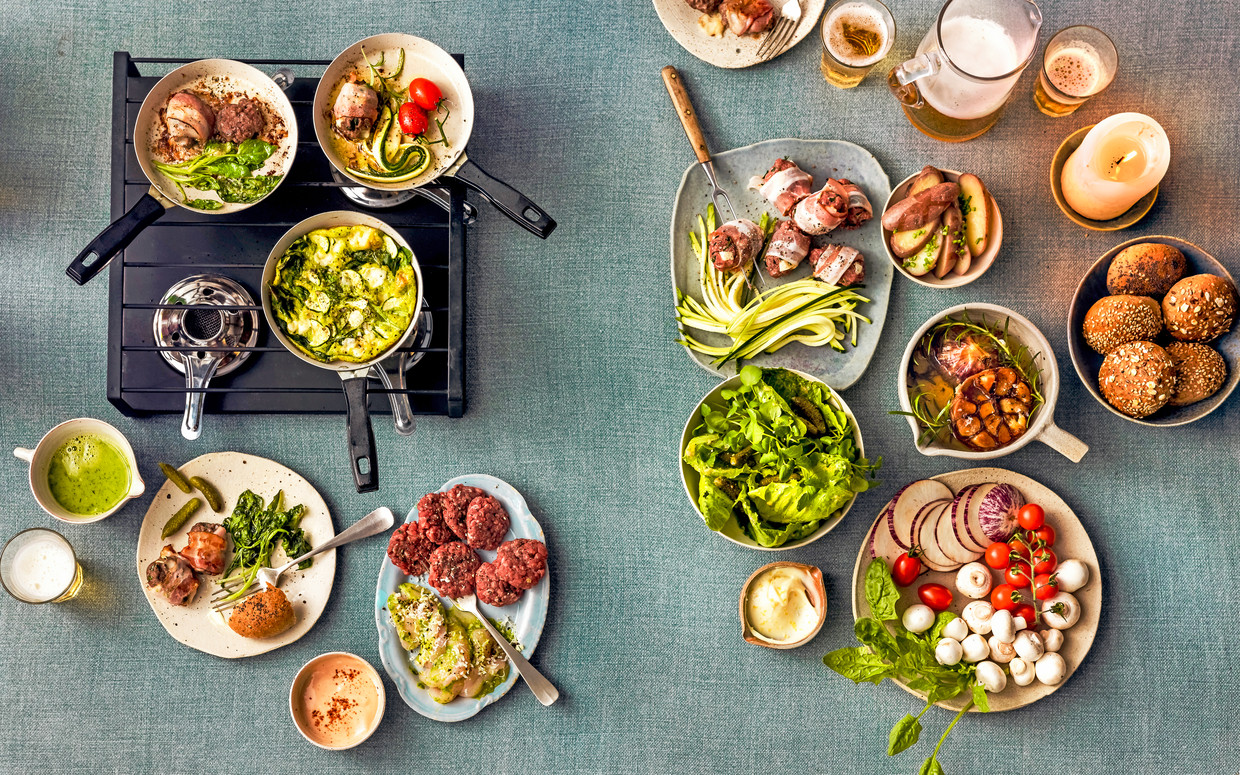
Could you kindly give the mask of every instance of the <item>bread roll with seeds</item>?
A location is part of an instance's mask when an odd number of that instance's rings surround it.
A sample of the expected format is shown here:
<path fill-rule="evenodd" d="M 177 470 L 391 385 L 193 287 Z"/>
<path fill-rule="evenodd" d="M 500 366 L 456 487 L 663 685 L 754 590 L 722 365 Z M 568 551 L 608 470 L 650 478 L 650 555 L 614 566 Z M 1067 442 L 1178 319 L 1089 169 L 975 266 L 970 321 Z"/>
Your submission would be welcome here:
<path fill-rule="evenodd" d="M 1110 294 L 1145 296 L 1160 298 L 1166 294 L 1174 284 L 1184 276 L 1187 264 L 1184 254 L 1173 246 L 1157 243 L 1143 243 L 1128 247 L 1115 257 L 1108 269 L 1107 276 L 1107 286 Z"/>
<path fill-rule="evenodd" d="M 1176 341 L 1164 347 L 1177 369 L 1176 385 L 1169 402 L 1170 406 L 1185 406 L 1205 399 L 1216 393 L 1222 386 L 1227 376 L 1227 365 L 1221 354 L 1208 345 Z"/>
<path fill-rule="evenodd" d="M 1229 331 L 1237 310 L 1237 301 L 1235 291 L 1230 282 L 1223 278 L 1208 274 L 1199 274 L 1182 279 L 1174 285 L 1163 299 L 1162 310 L 1167 329 L 1172 336 L 1182 341 L 1207 342 Z"/>
<path fill-rule="evenodd" d="M 1093 304 L 1086 314 L 1083 324 L 1083 335 L 1090 347 L 1101 354 L 1106 355 L 1121 345 L 1133 341 L 1154 339 L 1162 330 L 1163 322 L 1159 304 L 1154 299 L 1144 296 L 1119 295 L 1103 297 Z"/>
<path fill-rule="evenodd" d="M 1175 388 L 1176 374 L 1174 364 L 1169 354 L 1156 343 L 1145 341 L 1136 341 L 1123 344 L 1110 352 L 1102 364 L 1099 375 L 1099 385 L 1104 396 L 1110 404 L 1123 413 L 1135 418 L 1142 418 L 1153 414 L 1167 404 Z"/>

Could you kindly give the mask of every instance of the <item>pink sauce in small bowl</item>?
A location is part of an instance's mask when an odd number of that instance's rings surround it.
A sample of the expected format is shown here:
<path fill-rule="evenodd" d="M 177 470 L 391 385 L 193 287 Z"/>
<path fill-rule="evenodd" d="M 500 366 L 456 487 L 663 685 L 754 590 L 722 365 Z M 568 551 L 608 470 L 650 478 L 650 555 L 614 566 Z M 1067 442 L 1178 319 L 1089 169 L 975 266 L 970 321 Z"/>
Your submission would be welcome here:
<path fill-rule="evenodd" d="M 357 656 L 346 652 L 330 652 L 316 657 L 305 664 L 294 679 L 290 693 L 290 710 L 294 723 L 305 738 L 316 746 L 331 750 L 344 750 L 358 745 L 370 737 L 380 724 L 385 710 L 385 691 L 379 674 L 369 663 Z"/>

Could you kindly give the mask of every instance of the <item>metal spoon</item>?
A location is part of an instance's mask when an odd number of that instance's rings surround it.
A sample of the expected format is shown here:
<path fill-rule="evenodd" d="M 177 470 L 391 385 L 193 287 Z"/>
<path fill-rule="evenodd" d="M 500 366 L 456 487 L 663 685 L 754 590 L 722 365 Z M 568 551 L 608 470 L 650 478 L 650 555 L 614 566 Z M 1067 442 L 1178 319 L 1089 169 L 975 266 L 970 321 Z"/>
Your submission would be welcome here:
<path fill-rule="evenodd" d="M 548 707 L 559 699 L 559 692 L 505 637 L 496 630 L 485 616 L 479 612 L 475 594 L 470 594 L 464 597 L 453 599 L 457 607 L 472 614 L 481 622 L 492 638 L 501 648 L 541 704 Z"/>

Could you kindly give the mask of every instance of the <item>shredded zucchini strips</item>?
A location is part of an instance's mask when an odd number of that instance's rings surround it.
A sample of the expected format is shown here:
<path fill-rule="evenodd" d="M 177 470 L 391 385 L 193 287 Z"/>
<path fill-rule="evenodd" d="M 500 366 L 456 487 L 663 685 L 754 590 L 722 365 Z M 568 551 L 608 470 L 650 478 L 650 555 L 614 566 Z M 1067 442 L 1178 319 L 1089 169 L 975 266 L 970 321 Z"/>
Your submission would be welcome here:
<path fill-rule="evenodd" d="M 846 338 L 855 348 L 859 324 L 872 322 L 856 310 L 857 305 L 871 301 L 849 287 L 832 286 L 812 278 L 796 280 L 750 296 L 749 272 L 756 271 L 756 263 L 742 271 L 724 272 L 717 270 L 709 258 L 708 236 L 718 227 L 714 205 L 708 205 L 706 217 L 698 216 L 698 228 L 688 235 L 699 264 L 700 301 L 678 290 L 676 312 L 682 335 L 679 343 L 694 351 L 713 357 L 713 364 L 720 367 L 730 361 L 750 359 L 761 353 L 773 353 L 793 341 L 815 347 L 826 345 L 843 352 Z M 726 335 L 732 340 L 730 345 L 709 345 L 690 335 L 686 329 Z M 774 225 L 764 212 L 759 225 L 768 239 Z"/>

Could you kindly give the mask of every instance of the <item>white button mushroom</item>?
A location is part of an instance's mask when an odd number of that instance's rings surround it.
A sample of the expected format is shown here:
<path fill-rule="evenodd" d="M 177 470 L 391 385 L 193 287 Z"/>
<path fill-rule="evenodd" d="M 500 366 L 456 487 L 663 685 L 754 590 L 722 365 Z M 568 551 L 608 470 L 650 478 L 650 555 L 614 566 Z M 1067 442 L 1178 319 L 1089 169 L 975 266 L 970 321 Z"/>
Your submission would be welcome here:
<path fill-rule="evenodd" d="M 1042 616 L 1048 626 L 1054 629 L 1061 630 L 1070 628 L 1076 624 L 1080 617 L 1081 611 L 1079 602 L 1072 594 L 1061 591 L 1054 596 L 1044 601 L 1042 607 Z"/>
<path fill-rule="evenodd" d="M 987 692 L 995 693 L 1003 691 L 1007 684 L 1007 676 L 999 665 L 991 661 L 983 661 L 978 664 L 976 670 L 977 678 Z"/>
<path fill-rule="evenodd" d="M 961 643 L 953 638 L 945 637 L 940 640 L 936 647 L 935 652 L 936 661 L 942 665 L 949 666 L 958 664 L 963 656 L 963 651 Z"/>
<path fill-rule="evenodd" d="M 1016 657 L 1016 652 L 1012 644 L 1001 640 L 996 635 L 992 635 L 988 640 L 988 644 L 990 651 L 990 659 L 1001 664 L 1006 664 Z"/>
<path fill-rule="evenodd" d="M 923 604 L 915 604 L 906 609 L 902 617 L 902 623 L 909 632 L 920 633 L 927 631 L 934 625 L 936 614 L 930 607 Z"/>
<path fill-rule="evenodd" d="M 956 579 L 956 584 L 959 591 L 966 596 L 972 599 L 983 599 L 990 593 L 992 585 L 992 579 L 989 568 L 980 562 L 972 562 L 963 566 L 958 572 Z"/>
<path fill-rule="evenodd" d="M 1017 654 L 1026 661 L 1035 662 L 1045 654 L 1045 646 L 1041 637 L 1037 632 L 1030 630 L 1024 630 L 1018 634 L 1013 645 Z"/>
<path fill-rule="evenodd" d="M 1064 641 L 1064 635 L 1061 630 L 1051 629 L 1042 633 L 1045 649 L 1048 652 L 1058 652 L 1061 648 Z"/>
<path fill-rule="evenodd" d="M 1076 559 L 1068 559 L 1058 564 L 1055 573 L 1058 583 L 1058 589 L 1062 592 L 1074 592 L 1080 589 L 1088 582 L 1090 574 L 1088 566 Z"/>
<path fill-rule="evenodd" d="M 1029 624 L 1023 616 L 1017 616 L 1013 618 L 1014 624 L 1014 629 L 1018 632 L 1027 628 Z"/>
<path fill-rule="evenodd" d="M 1058 685 L 1066 678 L 1066 664 L 1061 654 L 1050 652 L 1043 655 L 1035 664 L 1035 673 L 1037 678 L 1041 683 L 1049 685 Z"/>
<path fill-rule="evenodd" d="M 992 632 L 997 639 L 1006 644 L 1010 644 L 1015 640 L 1017 631 L 1014 618 L 1009 610 L 999 610 L 994 612 L 990 620 Z"/>
<path fill-rule="evenodd" d="M 990 650 L 986 640 L 982 635 L 973 632 L 962 642 L 963 658 L 966 662 L 975 663 L 987 659 L 990 655 Z"/>
<path fill-rule="evenodd" d="M 987 635 L 992 631 L 991 620 L 996 609 L 988 602 L 979 600 L 967 604 L 961 613 L 970 630 L 980 635 Z"/>
<path fill-rule="evenodd" d="M 958 641 L 962 641 L 969 633 L 968 625 L 963 618 L 957 617 L 949 622 L 943 627 L 942 634 L 944 637 L 951 638 Z"/>
<path fill-rule="evenodd" d="M 1016 685 L 1021 686 L 1026 686 L 1032 683 L 1035 677 L 1035 665 L 1020 658 L 1015 658 L 1009 664 L 1009 669 Z"/>

